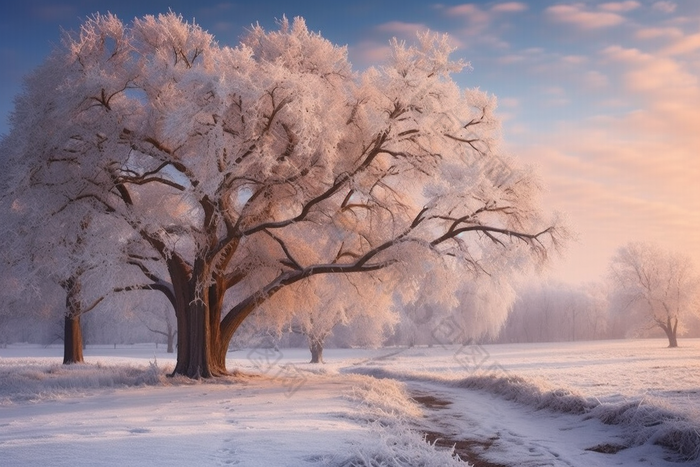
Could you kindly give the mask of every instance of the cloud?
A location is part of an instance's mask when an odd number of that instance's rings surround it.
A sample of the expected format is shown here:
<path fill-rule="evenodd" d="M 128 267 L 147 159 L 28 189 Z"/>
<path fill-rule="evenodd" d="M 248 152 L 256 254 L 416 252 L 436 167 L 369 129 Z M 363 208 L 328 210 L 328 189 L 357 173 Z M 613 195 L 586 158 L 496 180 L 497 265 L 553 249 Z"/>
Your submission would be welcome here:
<path fill-rule="evenodd" d="M 545 11 L 546 16 L 552 21 L 567 24 L 573 25 L 582 29 L 596 29 L 615 26 L 625 22 L 625 18 L 615 12 L 607 11 L 591 11 L 586 9 L 585 5 L 581 4 L 572 4 L 570 5 L 556 5 L 548 7 Z"/>
<path fill-rule="evenodd" d="M 506 3 L 502 3 L 494 5 L 491 9 L 492 12 L 497 13 L 515 13 L 525 11 L 529 8 L 526 4 L 519 2 L 508 2 Z"/>
<path fill-rule="evenodd" d="M 523 159 L 537 164 L 546 189 L 543 195 L 543 203 L 546 209 L 566 212 L 580 241 L 570 246 L 566 261 L 558 270 L 568 280 L 591 280 L 603 272 L 612 253 L 617 247 L 631 240 L 657 241 L 670 248 L 684 248 L 696 261 L 700 260 L 700 236 L 695 234 L 700 226 L 700 193 L 693 175 L 698 173 L 700 166 L 692 155 L 693 151 L 684 149 L 682 141 L 658 141 L 659 133 L 648 133 L 642 128 L 633 129 L 640 120 L 624 116 L 619 118 L 563 124 L 555 131 L 543 132 L 532 145 L 517 143 L 512 147 Z"/>
<path fill-rule="evenodd" d="M 410 23 L 398 21 L 392 21 L 378 25 L 375 29 L 380 32 L 388 33 L 400 37 L 407 37 L 415 38 L 416 33 L 426 31 L 430 29 L 426 25 L 419 23 Z"/>
<path fill-rule="evenodd" d="M 219 34 L 226 33 L 231 33 L 236 31 L 239 29 L 239 25 L 235 23 L 231 22 L 223 21 L 215 22 L 211 28 L 211 32 Z"/>
<path fill-rule="evenodd" d="M 453 32 L 454 36 L 460 37 L 463 44 L 467 46 L 481 46 L 493 49 L 506 49 L 510 47 L 509 43 L 505 41 L 501 33 L 506 25 L 502 14 L 519 12 L 527 9 L 527 5 L 520 2 L 505 2 L 493 6 L 487 10 L 476 4 L 462 4 L 448 7 L 443 5 L 437 6 L 445 15 L 462 22 L 460 29 Z"/>
<path fill-rule="evenodd" d="M 653 9 L 654 9 L 661 12 L 670 14 L 674 12 L 676 12 L 675 11 L 677 7 L 676 3 L 669 1 L 658 1 L 653 4 Z"/>
<path fill-rule="evenodd" d="M 623 74 L 625 88 L 652 102 L 669 101 L 692 102 L 697 104 L 700 97 L 700 90 L 697 76 L 693 73 L 686 70 L 683 64 L 669 57 L 664 57 L 643 52 L 637 49 L 624 48 L 619 46 L 611 46 L 603 50 L 603 56 L 607 59 L 608 63 L 621 65 L 626 68 Z"/>
<path fill-rule="evenodd" d="M 520 106 L 520 100 L 516 98 L 500 98 L 499 100 L 498 98 L 498 103 L 499 107 L 510 108 L 516 108 Z"/>
<path fill-rule="evenodd" d="M 462 4 L 447 8 L 446 13 L 451 16 L 461 16 L 466 17 L 475 22 L 485 22 L 489 20 L 489 16 L 487 12 L 481 9 L 478 5 L 472 4 Z"/>
<path fill-rule="evenodd" d="M 587 57 L 580 55 L 567 55 L 562 58 L 562 62 L 573 65 L 578 65 L 586 63 L 588 61 Z"/>
<path fill-rule="evenodd" d="M 607 76 L 600 72 L 594 70 L 590 70 L 584 74 L 583 78 L 585 85 L 588 89 L 601 89 L 606 88 L 609 84 L 609 80 Z"/>
<path fill-rule="evenodd" d="M 520 54 L 509 54 L 496 58 L 497 63 L 504 65 L 510 65 L 519 63 L 523 63 L 528 58 L 524 55 Z"/>
<path fill-rule="evenodd" d="M 390 55 L 390 49 L 388 41 L 381 42 L 366 40 L 349 46 L 348 51 L 350 59 L 353 63 L 354 67 L 360 68 L 360 69 L 379 64 L 384 63 Z"/>
<path fill-rule="evenodd" d="M 614 2 L 604 3 L 598 6 L 598 8 L 604 11 L 615 12 L 626 12 L 634 10 L 640 7 L 641 5 L 638 1 L 628 0 L 626 1 L 618 2 Z"/>
<path fill-rule="evenodd" d="M 75 19 L 79 14 L 75 7 L 68 5 L 55 4 L 53 5 L 43 5 L 32 8 L 32 15 L 43 21 L 50 22 L 62 22 L 62 21 Z"/>
<path fill-rule="evenodd" d="M 679 40 L 674 43 L 661 51 L 666 55 L 683 55 L 687 54 L 692 53 L 700 49 L 700 32 L 695 34 L 686 36 L 682 36 Z"/>
<path fill-rule="evenodd" d="M 684 35 L 683 31 L 677 28 L 660 28 L 651 27 L 647 28 L 643 28 L 639 30 L 635 33 L 635 37 L 639 39 L 660 39 L 658 38 L 675 39 L 682 38 Z"/>

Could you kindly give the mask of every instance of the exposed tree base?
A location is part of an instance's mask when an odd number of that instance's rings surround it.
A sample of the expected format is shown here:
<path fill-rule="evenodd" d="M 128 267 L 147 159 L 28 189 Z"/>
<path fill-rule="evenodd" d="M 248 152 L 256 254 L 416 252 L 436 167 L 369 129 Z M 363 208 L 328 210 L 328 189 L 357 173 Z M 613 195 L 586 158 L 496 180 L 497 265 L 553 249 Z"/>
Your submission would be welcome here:
<path fill-rule="evenodd" d="M 82 332 L 80 322 L 80 315 L 73 317 L 69 316 L 65 316 L 64 321 L 64 355 L 63 364 L 69 364 L 84 363 L 83 354 L 83 345 Z"/>
<path fill-rule="evenodd" d="M 323 344 L 319 342 L 313 342 L 310 344 L 311 358 L 310 363 L 324 363 L 323 358 Z"/>

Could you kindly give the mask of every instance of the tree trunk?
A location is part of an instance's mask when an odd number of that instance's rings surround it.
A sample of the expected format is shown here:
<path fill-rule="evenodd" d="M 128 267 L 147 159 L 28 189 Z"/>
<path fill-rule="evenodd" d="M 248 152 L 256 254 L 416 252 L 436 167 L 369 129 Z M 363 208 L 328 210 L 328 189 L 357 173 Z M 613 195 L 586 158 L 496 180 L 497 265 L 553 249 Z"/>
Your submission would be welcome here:
<path fill-rule="evenodd" d="M 66 314 L 64 318 L 64 355 L 63 364 L 83 363 L 83 345 L 82 332 L 80 324 L 80 315 L 70 316 L 70 314 Z"/>
<path fill-rule="evenodd" d="M 190 274 L 177 257 L 169 262 L 171 277 L 175 294 L 175 309 L 178 327 L 177 338 L 177 363 L 172 375 L 181 375 L 196 379 L 227 375 L 225 363 L 226 352 L 221 350 L 222 345 L 219 326 L 222 298 L 217 284 L 210 285 L 203 262 L 199 260 Z"/>
<path fill-rule="evenodd" d="M 311 353 L 311 359 L 310 363 L 324 363 L 323 358 L 323 340 L 314 338 L 309 338 L 309 346 Z"/>
<path fill-rule="evenodd" d="M 664 330 L 669 341 L 669 348 L 674 348 L 678 347 L 677 336 L 677 330 L 678 320 L 676 317 L 673 324 L 670 316 L 665 324 L 662 323 L 658 325 Z"/>
<path fill-rule="evenodd" d="M 171 325 L 168 322 L 167 331 L 167 353 L 174 353 L 174 347 L 175 333 Z"/>

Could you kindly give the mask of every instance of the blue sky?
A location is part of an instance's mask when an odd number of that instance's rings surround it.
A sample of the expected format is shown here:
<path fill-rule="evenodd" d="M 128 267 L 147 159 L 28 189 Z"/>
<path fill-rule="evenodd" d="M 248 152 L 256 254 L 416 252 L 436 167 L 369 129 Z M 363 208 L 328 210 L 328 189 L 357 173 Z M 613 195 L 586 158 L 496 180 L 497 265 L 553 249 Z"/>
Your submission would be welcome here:
<path fill-rule="evenodd" d="M 555 262 L 551 276 L 571 282 L 600 279 L 615 248 L 629 241 L 655 241 L 670 249 L 686 251 L 700 268 L 700 28 L 700 2 L 696 0 L 663 0 L 579 1 L 557 0 L 444 2 L 379 0 L 342 2 L 312 1 L 167 1 L 27 0 L 0 5 L 0 134 L 8 133 L 7 116 L 11 110 L 13 97 L 20 91 L 22 77 L 40 63 L 60 38 L 60 29 L 77 29 L 84 18 L 94 13 L 110 11 L 126 21 L 138 16 L 174 11 L 214 34 L 220 44 L 235 45 L 248 26 L 258 22 L 267 29 L 274 29 L 276 18 L 302 16 L 311 30 L 319 31 L 332 42 L 348 46 L 350 59 L 357 70 L 380 62 L 392 36 L 411 41 L 418 30 L 429 29 L 449 34 L 457 48 L 454 57 L 468 60 L 473 68 L 455 77 L 462 87 L 478 87 L 498 97 L 506 150 L 526 163 L 537 165 L 546 190 L 542 200 L 548 209 L 565 211 L 578 235 L 564 260 Z"/>

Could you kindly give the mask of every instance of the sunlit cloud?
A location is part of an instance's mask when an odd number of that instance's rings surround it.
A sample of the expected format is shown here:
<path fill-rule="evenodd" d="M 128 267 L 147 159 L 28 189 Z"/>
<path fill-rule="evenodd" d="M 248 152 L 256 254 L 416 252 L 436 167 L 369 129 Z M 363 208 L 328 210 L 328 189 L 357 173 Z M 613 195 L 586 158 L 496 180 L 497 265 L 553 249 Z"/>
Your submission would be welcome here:
<path fill-rule="evenodd" d="M 526 4 L 519 2 L 508 2 L 506 3 L 502 3 L 494 5 L 491 9 L 492 12 L 497 13 L 515 13 L 525 11 L 529 8 Z"/>
<path fill-rule="evenodd" d="M 683 31 L 677 28 L 667 27 L 665 28 L 651 27 L 650 27 L 640 29 L 635 33 L 635 37 L 639 39 L 676 39 L 684 37 Z"/>
<path fill-rule="evenodd" d="M 638 1 L 628 0 L 627 1 L 615 2 L 602 3 L 598 8 L 604 11 L 617 12 L 626 12 L 634 10 L 640 7 L 641 5 Z"/>
<path fill-rule="evenodd" d="M 683 102 L 696 102 L 700 95 L 699 81 L 696 75 L 686 70 L 682 64 L 671 58 L 654 55 L 635 49 L 624 48 L 619 46 L 610 46 L 603 51 L 603 56 L 612 64 L 624 65 L 628 68 L 624 73 L 625 84 L 627 89 L 640 94 L 640 96 L 657 101 L 679 100 Z"/>
<path fill-rule="evenodd" d="M 463 4 L 455 6 L 446 9 L 446 13 L 451 16 L 459 16 L 467 18 L 474 23 L 487 23 L 490 18 L 489 14 L 477 5 L 473 4 Z"/>
<path fill-rule="evenodd" d="M 563 62 L 575 65 L 579 65 L 587 62 L 588 61 L 587 57 L 580 55 L 567 55 L 562 58 Z"/>
<path fill-rule="evenodd" d="M 555 22 L 573 25 L 582 29 L 595 29 L 615 26 L 625 22 L 625 18 L 617 13 L 609 11 L 592 11 L 587 9 L 585 5 L 581 4 L 572 4 L 570 5 L 556 5 L 548 7 L 545 11 L 545 13 L 549 19 Z"/>
<path fill-rule="evenodd" d="M 498 99 L 498 103 L 499 107 L 512 108 L 518 107 L 520 104 L 520 100 L 516 98 L 500 98 L 502 99 Z"/>
<path fill-rule="evenodd" d="M 497 63 L 504 65 L 510 65 L 524 62 L 528 58 L 522 54 L 510 54 L 499 57 L 496 59 Z"/>
<path fill-rule="evenodd" d="M 350 59 L 356 67 L 361 69 L 371 65 L 374 65 L 385 62 L 390 53 L 390 49 L 388 41 L 381 42 L 368 40 L 356 43 L 348 48 Z"/>
<path fill-rule="evenodd" d="M 398 36 L 403 37 L 407 36 L 414 38 L 417 33 L 428 31 L 429 29 L 426 25 L 418 23 L 412 23 L 397 21 L 392 21 L 378 25 L 374 30 L 390 34 L 394 36 Z"/>
<path fill-rule="evenodd" d="M 592 70 L 585 73 L 583 80 L 587 88 L 592 90 L 606 88 L 609 84 L 609 80 L 607 76 L 599 71 Z"/>
<path fill-rule="evenodd" d="M 698 173 L 698 164 L 692 165 L 689 151 L 679 151 L 673 145 L 653 143 L 656 134 L 638 140 L 630 139 L 633 122 L 623 119 L 609 123 L 627 129 L 627 133 L 610 132 L 600 123 L 567 124 L 554 133 L 544 135 L 538 144 L 531 146 L 517 146 L 517 151 L 523 158 L 537 164 L 546 188 L 542 201 L 550 208 L 566 212 L 574 230 L 578 233 L 579 241 L 571 246 L 565 270 L 572 278 L 582 275 L 594 276 L 600 274 L 614 249 L 630 240 L 657 241 L 670 248 L 683 247 L 691 256 L 700 257 L 700 237 L 695 234 L 700 221 L 700 204 L 697 183 L 683 173 Z"/>
<path fill-rule="evenodd" d="M 653 4 L 653 7 L 655 10 L 670 14 L 674 12 L 676 12 L 675 11 L 677 7 L 676 3 L 671 1 L 658 1 Z"/>
<path fill-rule="evenodd" d="M 684 36 L 671 45 L 663 49 L 662 53 L 668 55 L 682 55 L 692 53 L 700 50 L 700 33 Z"/>

